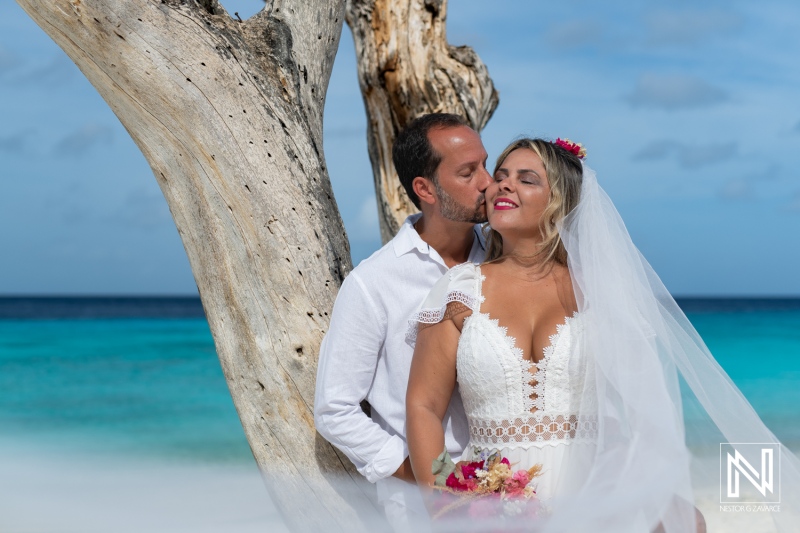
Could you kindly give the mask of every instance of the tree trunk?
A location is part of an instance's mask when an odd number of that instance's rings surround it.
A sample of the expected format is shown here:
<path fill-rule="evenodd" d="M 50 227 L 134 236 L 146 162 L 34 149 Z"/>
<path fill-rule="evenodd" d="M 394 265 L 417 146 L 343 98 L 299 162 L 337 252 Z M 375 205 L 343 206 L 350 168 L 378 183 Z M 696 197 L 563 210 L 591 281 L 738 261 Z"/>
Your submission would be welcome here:
<path fill-rule="evenodd" d="M 317 354 L 340 283 L 351 267 L 347 238 L 333 196 L 322 153 L 322 121 L 324 100 L 344 16 L 344 1 L 268 0 L 263 11 L 243 22 L 232 19 L 215 0 L 17 0 L 24 10 L 63 48 L 109 104 L 146 157 L 165 196 L 188 255 L 231 394 L 257 463 L 269 481 L 271 496 L 293 530 L 369 530 L 360 514 L 373 509 L 351 464 L 315 433 L 312 415 Z M 343 475 L 336 487 L 328 479 Z"/>
<path fill-rule="evenodd" d="M 358 76 L 368 118 L 368 148 L 373 170 L 382 239 L 384 243 L 394 236 L 407 216 L 417 211 L 397 178 L 391 156 L 391 148 L 397 133 L 415 118 L 430 112 L 447 112 L 463 115 L 477 132 L 482 130 L 498 104 L 498 95 L 486 68 L 474 51 L 466 46 L 448 46 L 445 27 L 447 0 L 348 0 L 346 20 L 353 33 L 358 61 Z"/>

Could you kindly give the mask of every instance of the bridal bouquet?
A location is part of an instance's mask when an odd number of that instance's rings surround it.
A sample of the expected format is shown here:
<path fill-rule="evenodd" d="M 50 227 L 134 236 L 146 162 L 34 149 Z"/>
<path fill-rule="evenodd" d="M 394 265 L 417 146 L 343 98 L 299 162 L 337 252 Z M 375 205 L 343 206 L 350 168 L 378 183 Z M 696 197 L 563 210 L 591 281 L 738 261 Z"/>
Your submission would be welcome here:
<path fill-rule="evenodd" d="M 467 517 L 474 519 L 532 516 L 539 516 L 544 511 L 543 507 L 537 499 L 534 487 L 529 483 L 541 473 L 542 465 L 536 465 L 527 470 L 521 469 L 513 472 L 511 463 L 497 453 L 479 455 L 479 461 L 461 461 L 454 463 L 446 449 L 432 464 L 432 472 L 436 476 L 434 487 L 441 494 L 434 503 L 434 519 L 449 517 L 457 518 L 453 511 L 465 508 Z"/>

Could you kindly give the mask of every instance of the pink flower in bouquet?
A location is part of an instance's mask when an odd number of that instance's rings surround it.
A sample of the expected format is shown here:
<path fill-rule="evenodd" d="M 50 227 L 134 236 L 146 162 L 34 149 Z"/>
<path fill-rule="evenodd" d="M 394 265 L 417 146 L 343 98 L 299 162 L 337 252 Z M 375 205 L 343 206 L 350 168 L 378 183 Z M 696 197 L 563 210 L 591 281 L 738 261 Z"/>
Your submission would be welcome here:
<path fill-rule="evenodd" d="M 454 464 L 445 450 L 432 465 L 432 472 L 438 475 L 434 484 L 442 493 L 435 505 L 434 519 L 452 515 L 456 510 L 465 506 L 468 516 L 474 519 L 481 519 L 503 515 L 517 516 L 523 513 L 539 514 L 540 505 L 535 505 L 533 510 L 529 509 L 531 500 L 536 498 L 535 488 L 529 485 L 530 481 L 541 473 L 542 465 L 535 465 L 527 470 L 513 471 L 509 459 L 501 457 L 497 452 L 491 453 L 480 461 L 461 461 Z"/>
<path fill-rule="evenodd" d="M 479 482 L 476 472 L 484 467 L 484 461 L 471 462 L 461 461 L 456 464 L 454 471 L 448 477 L 446 481 L 446 486 L 452 489 L 462 491 L 470 491 L 475 490 Z"/>
<path fill-rule="evenodd" d="M 505 494 L 511 497 L 525 497 L 526 495 L 525 489 L 530 479 L 528 472 L 525 470 L 521 470 L 514 473 L 511 478 L 507 480 L 504 486 L 504 490 Z"/>
<path fill-rule="evenodd" d="M 483 469 L 484 465 L 484 461 L 480 461 L 478 462 L 472 462 L 464 464 L 460 461 L 457 465 L 456 470 L 457 472 L 461 464 L 460 468 L 462 476 L 467 479 L 472 479 L 476 478 L 476 470 Z"/>
<path fill-rule="evenodd" d="M 469 491 L 474 490 L 477 485 L 477 481 L 474 479 L 466 479 L 460 480 L 456 477 L 455 473 L 451 473 L 446 480 L 446 486 L 451 489 L 458 491 Z"/>
<path fill-rule="evenodd" d="M 529 474 L 527 470 L 519 470 L 512 475 L 512 480 L 516 481 L 523 487 L 529 483 L 530 479 Z"/>

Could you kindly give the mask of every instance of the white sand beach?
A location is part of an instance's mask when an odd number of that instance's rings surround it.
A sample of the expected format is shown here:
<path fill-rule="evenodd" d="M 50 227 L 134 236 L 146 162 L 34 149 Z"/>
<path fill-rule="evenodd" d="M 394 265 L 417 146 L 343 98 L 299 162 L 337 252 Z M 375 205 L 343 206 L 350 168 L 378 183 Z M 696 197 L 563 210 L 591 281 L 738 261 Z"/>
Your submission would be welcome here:
<path fill-rule="evenodd" d="M 115 460 L 109 457 L 94 458 L 27 450 L 3 445 L 0 449 L 0 531 L 7 533 L 195 533 L 228 533 L 283 532 L 288 531 L 271 501 L 256 467 L 230 466 L 177 465 L 145 460 Z"/>
<path fill-rule="evenodd" d="M 289 532 L 271 501 L 264 484 L 255 466 L 190 464 L 141 459 L 83 456 L 74 452 L 55 453 L 51 450 L 23 448 L 17 443 L 0 445 L 0 531 L 7 533 L 123 533 L 217 533 Z M 767 512 L 725 512 L 721 510 L 719 483 L 710 483 L 695 489 L 696 504 L 706 518 L 709 533 L 770 533 L 776 530 Z M 701 461 L 707 480 L 719 480 L 719 458 L 708 457 Z"/>
<path fill-rule="evenodd" d="M 719 457 L 708 456 L 700 459 L 695 459 L 695 464 L 699 464 L 703 473 L 704 483 L 694 488 L 695 504 L 705 517 L 708 533 L 773 533 L 777 530 L 769 512 L 757 511 L 734 510 L 731 506 L 723 506 L 720 502 L 720 466 Z"/>

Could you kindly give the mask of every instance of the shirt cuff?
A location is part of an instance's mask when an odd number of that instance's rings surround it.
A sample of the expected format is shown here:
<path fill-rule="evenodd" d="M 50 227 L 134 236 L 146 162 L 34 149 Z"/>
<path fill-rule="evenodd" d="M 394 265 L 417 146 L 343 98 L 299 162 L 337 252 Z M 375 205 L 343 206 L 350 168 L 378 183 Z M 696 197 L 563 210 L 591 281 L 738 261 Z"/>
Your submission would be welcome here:
<path fill-rule="evenodd" d="M 393 435 L 384 445 L 369 464 L 362 469 L 361 473 L 369 482 L 374 483 L 379 480 L 389 477 L 397 471 L 405 460 L 408 455 L 407 443 L 399 436 Z"/>

